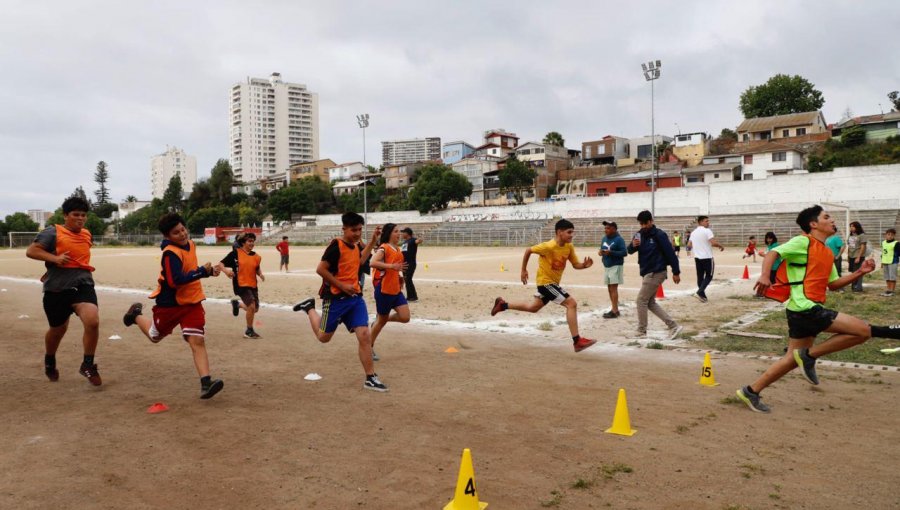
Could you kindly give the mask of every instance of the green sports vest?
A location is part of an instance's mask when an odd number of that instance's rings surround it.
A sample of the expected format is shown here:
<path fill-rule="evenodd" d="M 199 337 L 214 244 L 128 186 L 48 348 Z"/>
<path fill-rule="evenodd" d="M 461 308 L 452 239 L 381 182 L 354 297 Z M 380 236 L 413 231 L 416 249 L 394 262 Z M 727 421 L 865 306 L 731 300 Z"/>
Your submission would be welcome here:
<path fill-rule="evenodd" d="M 895 240 L 891 242 L 882 241 L 882 255 L 881 260 L 882 264 L 892 264 L 893 262 L 896 245 L 898 241 Z"/>

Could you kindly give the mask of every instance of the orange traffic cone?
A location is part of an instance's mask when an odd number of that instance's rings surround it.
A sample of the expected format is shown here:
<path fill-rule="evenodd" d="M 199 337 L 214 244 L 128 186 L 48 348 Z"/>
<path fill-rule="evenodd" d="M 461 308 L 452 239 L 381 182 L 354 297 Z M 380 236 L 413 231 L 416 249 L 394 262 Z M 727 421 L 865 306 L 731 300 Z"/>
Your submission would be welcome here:
<path fill-rule="evenodd" d="M 147 413 L 154 414 L 164 412 L 170 410 L 163 402 L 158 402 L 153 404 L 148 408 Z"/>
<path fill-rule="evenodd" d="M 743 272 L 742 279 L 749 280 L 750 278 L 749 273 L 749 269 L 747 265 L 746 264 Z"/>
<path fill-rule="evenodd" d="M 663 299 L 666 297 L 665 296 L 662 284 L 661 283 L 657 289 L 656 294 L 656 296 L 655 294 L 656 299 Z"/>

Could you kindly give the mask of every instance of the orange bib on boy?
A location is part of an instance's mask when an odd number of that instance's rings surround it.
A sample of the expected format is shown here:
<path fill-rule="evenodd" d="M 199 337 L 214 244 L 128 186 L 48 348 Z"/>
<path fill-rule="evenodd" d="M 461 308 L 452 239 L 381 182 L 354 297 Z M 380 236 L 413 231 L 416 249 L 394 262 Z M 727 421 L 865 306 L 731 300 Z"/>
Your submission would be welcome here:
<path fill-rule="evenodd" d="M 196 254 L 196 247 L 193 241 L 188 241 L 188 249 L 186 250 L 174 244 L 167 245 L 163 250 L 163 261 L 165 256 L 165 252 L 170 252 L 176 255 L 180 259 L 182 266 L 184 272 L 190 272 L 195 270 L 199 267 Z M 205 299 L 205 295 L 202 289 L 202 284 L 198 279 L 187 284 L 175 288 L 176 292 L 175 296 L 176 302 L 180 305 L 185 305 L 199 303 Z M 162 286 L 165 281 L 165 273 L 162 269 L 158 278 L 158 287 L 149 297 L 152 299 L 159 295 L 162 290 Z"/>
<path fill-rule="evenodd" d="M 390 269 L 388 270 L 380 270 L 376 269 L 373 278 L 373 285 L 381 285 L 381 293 L 389 295 L 398 295 L 401 291 L 399 271 Z M 402 264 L 404 260 L 402 252 L 392 245 L 384 242 L 381 246 L 385 253 L 383 261 L 386 264 Z"/>
<path fill-rule="evenodd" d="M 252 255 L 247 253 L 242 249 L 236 249 L 238 267 L 237 282 L 239 287 L 246 287 L 257 288 L 257 271 L 262 257 L 254 252 Z"/>
<path fill-rule="evenodd" d="M 785 261 L 776 272 L 775 283 L 765 292 L 765 296 L 780 302 L 786 302 L 790 297 L 791 287 L 795 285 L 802 285 L 806 298 L 813 302 L 824 304 L 826 300 L 826 292 L 832 270 L 834 266 L 834 254 L 825 244 L 805 234 L 809 241 L 806 263 Z M 799 281 L 789 281 L 787 271 L 789 265 L 794 268 L 805 267 L 805 273 L 803 279 Z"/>
<path fill-rule="evenodd" d="M 90 231 L 85 228 L 76 233 L 69 230 L 62 225 L 55 225 L 56 233 L 56 249 L 55 254 L 58 255 L 68 252 L 69 261 L 61 265 L 61 267 L 67 268 L 84 269 L 92 272 L 96 269 L 90 265 L 92 238 Z"/>
<path fill-rule="evenodd" d="M 360 293 L 359 278 L 359 274 L 361 255 L 360 250 L 358 245 L 349 246 L 341 239 L 337 239 L 340 255 L 337 272 L 334 276 L 338 281 L 352 286 L 356 293 Z M 343 293 L 339 288 L 331 285 L 330 290 L 332 295 L 337 296 Z"/>

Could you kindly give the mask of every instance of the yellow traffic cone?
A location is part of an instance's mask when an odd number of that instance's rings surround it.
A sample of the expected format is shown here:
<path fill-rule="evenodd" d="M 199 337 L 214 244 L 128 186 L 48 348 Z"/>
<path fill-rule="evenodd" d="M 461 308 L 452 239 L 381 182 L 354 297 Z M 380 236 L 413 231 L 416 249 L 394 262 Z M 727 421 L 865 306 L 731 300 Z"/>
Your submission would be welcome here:
<path fill-rule="evenodd" d="M 427 271 L 429 268 L 428 264 L 426 264 L 428 263 L 424 264 L 424 269 Z"/>
<path fill-rule="evenodd" d="M 717 386 L 718 384 L 715 380 L 711 364 L 710 354 L 706 352 L 703 364 L 700 377 L 699 384 L 706 386 Z"/>
<path fill-rule="evenodd" d="M 467 448 L 463 450 L 457 484 L 455 491 L 454 499 L 446 505 L 443 510 L 479 510 L 487 507 L 488 503 L 484 502 L 480 502 L 477 494 L 474 476 L 474 472 L 470 450 Z"/>
<path fill-rule="evenodd" d="M 501 263 L 500 266 L 500 272 L 504 272 L 507 271 L 503 263 Z"/>
<path fill-rule="evenodd" d="M 619 389 L 617 403 L 612 426 L 604 432 L 619 435 L 631 436 L 638 431 L 631 429 L 629 414 L 627 406 L 626 394 L 624 389 Z"/>

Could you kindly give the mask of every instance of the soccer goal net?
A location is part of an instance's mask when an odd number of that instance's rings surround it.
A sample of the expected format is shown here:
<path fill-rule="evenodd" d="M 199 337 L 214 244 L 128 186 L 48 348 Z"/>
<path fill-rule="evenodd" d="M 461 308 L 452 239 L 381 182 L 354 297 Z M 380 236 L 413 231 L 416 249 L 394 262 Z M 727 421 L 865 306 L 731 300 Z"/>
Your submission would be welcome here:
<path fill-rule="evenodd" d="M 9 248 L 17 248 L 26 247 L 30 245 L 39 233 L 40 232 L 9 232 L 8 234 Z"/>

